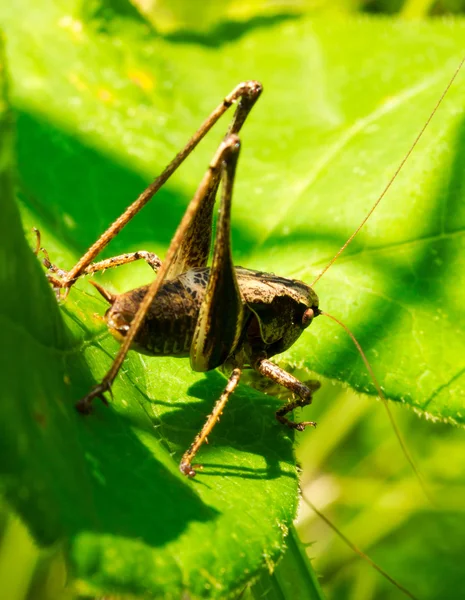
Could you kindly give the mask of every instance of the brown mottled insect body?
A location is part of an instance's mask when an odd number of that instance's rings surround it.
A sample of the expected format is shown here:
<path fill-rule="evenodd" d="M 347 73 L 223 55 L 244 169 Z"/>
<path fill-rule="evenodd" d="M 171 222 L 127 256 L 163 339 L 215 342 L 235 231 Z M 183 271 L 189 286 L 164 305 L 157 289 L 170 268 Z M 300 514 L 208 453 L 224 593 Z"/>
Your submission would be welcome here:
<path fill-rule="evenodd" d="M 312 309 L 316 317 L 318 313 L 318 298 L 314 291 L 303 282 L 239 267 L 234 267 L 243 306 L 241 334 L 237 344 L 228 351 L 238 359 L 239 353 L 244 366 L 252 366 L 260 356 L 272 357 L 291 347 L 311 321 L 308 317 L 307 309 Z M 134 340 L 132 348 L 141 353 L 158 356 L 188 357 L 190 353 L 195 330 L 210 278 L 210 267 L 190 270 L 163 284 L 148 310 L 144 320 Z M 136 312 L 147 291 L 148 285 L 119 295 L 112 295 L 96 286 L 111 304 L 105 316 L 110 331 L 119 341 L 125 336 Z"/>
<path fill-rule="evenodd" d="M 183 286 L 186 274 L 178 277 L 174 280 L 165 282 L 149 308 L 139 331 L 132 344 L 132 349 L 142 353 L 154 356 L 167 356 L 188 357 L 193 336 L 202 300 L 205 294 L 205 286 L 197 286 L 196 290 Z M 120 341 L 125 337 L 135 314 L 147 292 L 148 286 L 144 286 L 113 297 L 114 301 L 105 316 L 110 332 Z"/>

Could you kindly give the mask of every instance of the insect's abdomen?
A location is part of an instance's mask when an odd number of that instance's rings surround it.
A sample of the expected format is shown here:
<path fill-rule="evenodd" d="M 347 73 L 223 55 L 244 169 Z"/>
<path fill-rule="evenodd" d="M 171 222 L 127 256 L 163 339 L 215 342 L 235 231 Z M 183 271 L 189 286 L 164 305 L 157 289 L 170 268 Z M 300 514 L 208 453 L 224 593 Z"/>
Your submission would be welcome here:
<path fill-rule="evenodd" d="M 207 287 L 209 269 L 195 269 L 181 275 L 175 279 L 163 284 L 148 311 L 140 329 L 135 339 L 134 348 L 143 353 L 157 356 L 161 355 L 183 357 L 189 356 L 191 344 L 200 308 Z M 125 335 L 138 307 L 146 293 L 148 286 L 144 286 L 118 296 L 106 316 L 110 330 L 118 339 Z"/>

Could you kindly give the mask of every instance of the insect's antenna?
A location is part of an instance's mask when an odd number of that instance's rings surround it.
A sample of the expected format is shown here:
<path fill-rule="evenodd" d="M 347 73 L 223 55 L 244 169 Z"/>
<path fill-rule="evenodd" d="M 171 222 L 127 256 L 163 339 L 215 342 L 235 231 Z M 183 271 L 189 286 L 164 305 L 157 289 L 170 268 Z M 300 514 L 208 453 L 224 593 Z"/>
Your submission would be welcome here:
<path fill-rule="evenodd" d="M 335 262 L 364 226 L 386 194 L 409 158 L 438 109 L 460 71 L 465 61 L 465 56 L 461 61 L 446 87 L 420 131 L 391 178 L 373 205 L 360 224 L 334 256 L 312 282 L 311 287 L 313 287 Z"/>
<path fill-rule="evenodd" d="M 410 465 L 425 495 L 432 505 L 434 503 L 419 472 L 416 467 L 408 451 L 399 429 L 396 423 L 385 396 L 370 364 L 360 344 L 350 329 L 340 320 L 324 311 L 320 311 L 320 314 L 326 316 L 341 326 L 346 332 L 352 340 L 363 360 L 366 368 L 372 380 L 378 394 L 383 403 L 397 439 L 401 447 L 403 454 Z"/>
<path fill-rule="evenodd" d="M 314 511 L 316 515 L 326 523 L 344 542 L 354 552 L 367 562 L 385 578 L 407 596 L 413 600 L 417 600 L 416 597 L 403 586 L 394 579 L 367 555 L 354 544 L 322 513 L 314 505 L 303 493 L 302 498 L 307 505 Z"/>

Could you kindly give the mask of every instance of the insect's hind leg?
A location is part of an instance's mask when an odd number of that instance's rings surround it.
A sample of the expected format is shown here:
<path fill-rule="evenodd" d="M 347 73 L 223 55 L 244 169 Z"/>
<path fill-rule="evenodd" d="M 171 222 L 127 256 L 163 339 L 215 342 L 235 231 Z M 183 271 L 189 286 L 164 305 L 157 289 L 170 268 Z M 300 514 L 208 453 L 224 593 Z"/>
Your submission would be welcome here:
<path fill-rule="evenodd" d="M 77 262 L 60 282 L 60 287 L 69 288 L 84 271 L 88 268 L 92 261 L 123 228 L 151 199 L 166 182 L 219 119 L 233 104 L 237 102 L 237 107 L 227 134 L 226 139 L 233 134 L 238 134 L 249 113 L 262 92 L 262 87 L 259 82 L 251 80 L 242 82 L 233 89 L 212 112 L 177 155 L 173 159 L 164 170 L 110 226 Z"/>
<path fill-rule="evenodd" d="M 239 367 L 234 368 L 222 393 L 215 405 L 212 412 L 208 417 L 202 429 L 190 447 L 184 454 L 180 463 L 180 471 L 185 475 L 191 478 L 196 474 L 195 468 L 199 468 L 201 465 L 191 465 L 192 461 L 202 444 L 206 441 L 208 436 L 219 419 L 224 409 L 227 402 L 237 386 L 242 372 Z"/>
<path fill-rule="evenodd" d="M 302 431 L 308 426 L 316 427 L 316 423 L 312 421 L 295 422 L 290 420 L 285 416 L 296 408 L 309 405 L 312 401 L 313 393 L 319 389 L 320 383 L 317 381 L 308 382 L 312 385 L 307 385 L 301 382 L 296 378 L 279 367 L 267 359 L 262 358 L 253 363 L 253 368 L 262 375 L 288 389 L 298 396 L 298 397 L 282 406 L 276 413 L 276 417 L 279 422 L 292 429 Z"/>
<path fill-rule="evenodd" d="M 87 415 L 91 409 L 93 398 L 99 398 L 105 402 L 104 393 L 111 390 L 111 386 L 145 318 L 150 306 L 175 262 L 182 241 L 191 229 L 192 224 L 206 199 L 216 189 L 215 182 L 224 162 L 228 162 L 228 158 L 233 153 L 238 151 L 239 139 L 237 135 L 231 134 L 220 144 L 194 196 L 189 204 L 183 217 L 173 237 L 162 265 L 155 279 L 148 287 L 145 295 L 136 310 L 118 353 L 111 367 L 100 383 L 94 386 L 89 393 L 76 404 L 77 411 Z"/>

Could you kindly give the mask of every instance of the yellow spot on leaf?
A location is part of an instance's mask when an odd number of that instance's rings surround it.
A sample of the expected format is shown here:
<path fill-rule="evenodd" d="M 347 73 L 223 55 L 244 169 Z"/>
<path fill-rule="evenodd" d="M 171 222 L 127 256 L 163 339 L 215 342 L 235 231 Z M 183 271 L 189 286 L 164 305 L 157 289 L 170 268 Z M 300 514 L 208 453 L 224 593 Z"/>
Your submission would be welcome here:
<path fill-rule="evenodd" d="M 79 91 L 83 91 L 88 89 L 88 86 L 86 82 L 76 73 L 69 73 L 67 77 L 69 82 Z"/>
<path fill-rule="evenodd" d="M 70 32 L 75 40 L 79 40 L 82 39 L 83 23 L 77 19 L 70 15 L 65 15 L 58 21 L 58 25 L 62 28 Z"/>
<path fill-rule="evenodd" d="M 74 229 L 78 226 L 76 222 L 71 215 L 67 213 L 63 213 L 62 216 L 63 221 L 65 225 L 68 229 Z"/>
<path fill-rule="evenodd" d="M 149 92 L 153 90 L 155 85 L 155 81 L 151 75 L 143 71 L 139 70 L 132 70 L 128 72 L 128 76 L 131 81 L 145 92 Z"/>
<path fill-rule="evenodd" d="M 97 91 L 97 95 L 98 99 L 105 103 L 111 103 L 114 101 L 114 97 L 111 91 L 108 90 L 104 88 L 99 88 Z"/>

